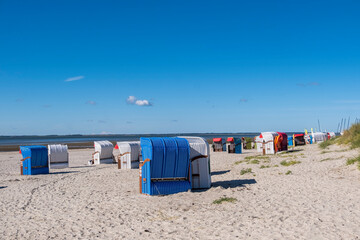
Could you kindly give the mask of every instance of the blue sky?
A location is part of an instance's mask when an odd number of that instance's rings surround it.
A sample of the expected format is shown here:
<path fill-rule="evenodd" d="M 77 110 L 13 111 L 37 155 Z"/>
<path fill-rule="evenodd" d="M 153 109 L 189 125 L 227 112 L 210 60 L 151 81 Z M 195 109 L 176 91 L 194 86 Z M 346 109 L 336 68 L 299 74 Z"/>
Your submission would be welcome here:
<path fill-rule="evenodd" d="M 360 118 L 360 1 L 137 1 L 31 1 L 1 0 L 0 7 L 0 135 L 47 134 L 134 133 L 216 132 L 299 131 L 316 126 L 319 118 L 323 129 L 335 130 L 342 117 Z"/>

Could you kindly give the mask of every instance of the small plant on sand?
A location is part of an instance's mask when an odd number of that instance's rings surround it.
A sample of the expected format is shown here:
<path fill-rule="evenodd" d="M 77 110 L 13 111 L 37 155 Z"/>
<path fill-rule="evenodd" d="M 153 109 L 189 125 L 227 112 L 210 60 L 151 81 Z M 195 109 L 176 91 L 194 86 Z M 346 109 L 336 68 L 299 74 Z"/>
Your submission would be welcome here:
<path fill-rule="evenodd" d="M 266 160 L 270 158 L 267 156 L 258 155 L 256 156 L 249 156 L 245 157 L 245 160 L 254 160 L 252 159 L 261 160 Z"/>
<path fill-rule="evenodd" d="M 238 165 L 244 162 L 245 161 L 237 161 L 236 160 L 235 165 Z"/>
<path fill-rule="evenodd" d="M 347 160 L 346 165 L 351 165 L 355 163 L 358 163 L 360 166 L 360 156 L 353 158 Z"/>
<path fill-rule="evenodd" d="M 246 168 L 248 169 L 242 169 L 240 173 L 240 175 L 243 175 L 248 173 L 252 173 L 252 169 L 250 168 Z"/>
<path fill-rule="evenodd" d="M 260 169 L 269 168 L 272 166 L 266 165 L 262 165 L 261 164 Z"/>
<path fill-rule="evenodd" d="M 275 165 L 272 167 L 279 167 L 279 165 Z"/>
<path fill-rule="evenodd" d="M 338 138 L 332 138 L 332 139 L 322 142 L 318 145 L 321 149 L 327 149 L 329 146 L 334 144 Z"/>
<path fill-rule="evenodd" d="M 320 153 L 322 154 L 331 153 L 331 151 L 325 151 L 325 150 Z"/>
<path fill-rule="evenodd" d="M 259 160 L 255 159 L 250 161 L 249 160 L 248 164 L 259 164 Z"/>
<path fill-rule="evenodd" d="M 286 172 L 285 175 L 289 175 L 292 174 L 292 170 L 291 172 L 290 170 Z"/>
<path fill-rule="evenodd" d="M 294 161 L 296 160 L 287 161 L 285 160 L 279 163 L 283 166 L 289 166 L 301 163 L 300 161 Z"/>
<path fill-rule="evenodd" d="M 233 203 L 237 201 L 237 199 L 235 198 L 229 197 L 231 198 L 227 197 L 223 197 L 219 199 L 213 201 L 213 204 L 222 204 L 224 202 L 228 202 Z"/>

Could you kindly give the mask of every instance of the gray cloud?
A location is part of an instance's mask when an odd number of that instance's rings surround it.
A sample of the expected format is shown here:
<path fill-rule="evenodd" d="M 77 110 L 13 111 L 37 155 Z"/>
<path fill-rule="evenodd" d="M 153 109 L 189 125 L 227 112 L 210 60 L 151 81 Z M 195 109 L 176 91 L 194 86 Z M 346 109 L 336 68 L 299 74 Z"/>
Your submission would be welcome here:
<path fill-rule="evenodd" d="M 243 99 L 245 98 L 241 99 L 240 100 L 241 103 L 245 103 L 248 102 L 248 99 Z"/>

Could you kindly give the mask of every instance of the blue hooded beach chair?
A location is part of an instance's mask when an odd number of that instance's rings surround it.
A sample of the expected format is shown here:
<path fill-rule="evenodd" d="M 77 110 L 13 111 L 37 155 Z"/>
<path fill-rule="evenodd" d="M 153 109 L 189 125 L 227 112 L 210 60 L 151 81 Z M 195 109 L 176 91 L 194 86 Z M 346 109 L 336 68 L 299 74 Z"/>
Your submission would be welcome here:
<path fill-rule="evenodd" d="M 290 147 L 294 147 L 294 137 L 292 136 L 288 136 L 288 146 Z"/>
<path fill-rule="evenodd" d="M 163 138 L 156 137 L 152 138 L 141 138 L 140 140 L 142 156 L 144 161 L 140 165 L 140 192 L 149 195 L 162 195 L 173 194 L 187 191 L 191 188 L 190 149 L 188 141 L 183 138 Z"/>
<path fill-rule="evenodd" d="M 21 161 L 21 175 L 28 175 L 45 174 L 49 174 L 48 155 L 48 151 L 46 147 L 44 146 L 20 146 L 20 153 L 22 154 L 23 158 Z"/>

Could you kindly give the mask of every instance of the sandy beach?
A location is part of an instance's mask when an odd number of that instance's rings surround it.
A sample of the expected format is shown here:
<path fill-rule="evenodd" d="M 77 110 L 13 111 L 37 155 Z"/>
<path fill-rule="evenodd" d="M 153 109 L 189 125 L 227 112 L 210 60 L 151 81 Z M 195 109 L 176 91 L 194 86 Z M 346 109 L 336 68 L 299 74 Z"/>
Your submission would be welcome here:
<path fill-rule="evenodd" d="M 236 239 L 360 239 L 359 221 L 360 217 L 360 174 L 355 165 L 346 167 L 346 159 L 358 155 L 358 150 L 349 150 L 345 147 L 335 145 L 324 151 L 316 145 L 308 145 L 303 147 L 297 147 L 295 152 L 271 156 L 254 161 L 246 157 L 258 155 L 254 150 L 248 150 L 243 154 L 211 153 L 212 188 L 202 191 L 188 192 L 166 196 L 147 196 L 139 194 L 138 170 L 118 170 L 116 164 L 109 164 L 94 166 L 87 166 L 87 162 L 91 157 L 92 149 L 70 150 L 70 167 L 65 169 L 51 170 L 51 175 L 21 176 L 19 168 L 20 153 L 16 152 L 0 152 L 0 239 Z M 212 203 L 222 197 L 235 198 L 235 202 Z M 290 166 L 284 166 L 280 164 L 283 160 L 300 162 Z M 241 175 L 242 170 L 251 168 L 251 172 Z"/>

